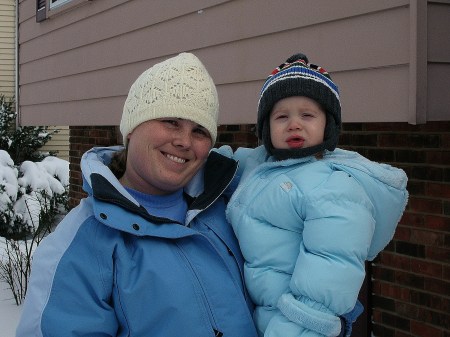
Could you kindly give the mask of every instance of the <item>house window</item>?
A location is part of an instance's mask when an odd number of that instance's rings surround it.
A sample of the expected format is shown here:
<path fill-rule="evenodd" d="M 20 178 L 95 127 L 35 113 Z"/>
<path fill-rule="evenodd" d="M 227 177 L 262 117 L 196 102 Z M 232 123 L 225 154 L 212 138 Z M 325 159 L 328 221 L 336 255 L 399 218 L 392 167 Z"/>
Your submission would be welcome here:
<path fill-rule="evenodd" d="M 63 5 L 73 0 L 50 0 L 50 9 L 53 9 Z"/>
<path fill-rule="evenodd" d="M 93 0 L 36 0 L 36 21 L 41 22 L 45 20 L 53 15 L 57 15 L 70 10 L 78 7 L 83 4 L 87 4 L 92 3 Z"/>

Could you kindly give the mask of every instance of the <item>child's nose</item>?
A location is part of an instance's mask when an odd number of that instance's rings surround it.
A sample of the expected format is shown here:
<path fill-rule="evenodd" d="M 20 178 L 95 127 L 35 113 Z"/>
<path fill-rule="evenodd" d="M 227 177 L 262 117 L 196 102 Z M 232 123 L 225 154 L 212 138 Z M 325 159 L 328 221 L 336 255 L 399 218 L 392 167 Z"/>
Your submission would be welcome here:
<path fill-rule="evenodd" d="M 298 130 L 302 129 L 302 125 L 301 121 L 296 118 L 292 118 L 289 122 L 289 130 Z"/>

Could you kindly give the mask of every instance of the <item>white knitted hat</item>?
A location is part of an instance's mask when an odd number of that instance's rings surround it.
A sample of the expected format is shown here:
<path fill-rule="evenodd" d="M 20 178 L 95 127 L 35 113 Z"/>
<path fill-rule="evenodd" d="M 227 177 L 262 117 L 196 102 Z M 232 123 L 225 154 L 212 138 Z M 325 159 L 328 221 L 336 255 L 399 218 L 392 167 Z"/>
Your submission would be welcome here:
<path fill-rule="evenodd" d="M 183 53 L 157 64 L 142 73 L 132 85 L 124 105 L 120 128 L 124 144 L 128 142 L 127 137 L 138 125 L 149 120 L 167 117 L 172 117 L 190 120 L 206 128 L 210 134 L 214 145 L 217 135 L 217 126 L 219 103 L 215 84 L 204 66 L 196 56 L 190 53 Z"/>

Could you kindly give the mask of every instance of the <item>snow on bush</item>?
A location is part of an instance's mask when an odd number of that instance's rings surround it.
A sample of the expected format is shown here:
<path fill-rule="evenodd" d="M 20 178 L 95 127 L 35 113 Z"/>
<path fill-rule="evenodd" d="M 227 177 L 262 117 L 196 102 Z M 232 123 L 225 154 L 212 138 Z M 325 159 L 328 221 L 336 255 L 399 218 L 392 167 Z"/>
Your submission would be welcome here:
<path fill-rule="evenodd" d="M 11 233 L 14 226 L 15 221 L 21 221 L 25 226 L 35 230 L 39 227 L 39 216 L 40 212 L 43 207 L 53 207 L 58 211 L 63 211 L 64 206 L 64 198 L 60 198 L 66 196 L 69 183 L 69 163 L 65 160 L 55 157 L 46 157 L 40 162 L 24 161 L 19 167 L 15 167 L 13 162 L 9 155 L 6 151 L 0 150 L 0 232 L 3 237 L 5 233 Z"/>
<path fill-rule="evenodd" d="M 21 303 L 26 293 L 28 278 L 30 273 L 32 253 L 41 240 L 53 229 L 57 216 L 65 213 L 67 209 L 67 197 L 69 182 L 69 162 L 56 157 L 46 157 L 40 162 L 24 161 L 19 166 L 15 165 L 8 152 L 0 149 L 0 279 L 5 281 L 11 289 L 17 304 Z"/>
<path fill-rule="evenodd" d="M 9 155 L 6 151 L 0 150 L 0 212 L 2 213 L 5 211 L 8 204 L 16 201 L 16 199 L 19 187 L 18 182 L 18 171 Z"/>

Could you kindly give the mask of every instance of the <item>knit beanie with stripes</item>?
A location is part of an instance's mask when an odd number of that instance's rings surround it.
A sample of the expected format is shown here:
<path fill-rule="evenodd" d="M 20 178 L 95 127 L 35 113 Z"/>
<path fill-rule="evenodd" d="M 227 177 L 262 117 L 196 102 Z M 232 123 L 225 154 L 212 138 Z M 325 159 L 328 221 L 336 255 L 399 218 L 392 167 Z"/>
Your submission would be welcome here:
<path fill-rule="evenodd" d="M 298 53 L 287 59 L 286 62 L 275 68 L 266 80 L 261 90 L 258 104 L 257 133 L 258 137 L 263 143 L 269 153 L 279 160 L 291 158 L 300 158 L 316 154 L 326 150 L 333 151 L 337 145 L 341 128 L 341 109 L 339 93 L 337 85 L 333 82 L 330 76 L 324 69 L 319 66 L 309 63 L 308 59 L 304 54 Z M 280 100 L 292 96 L 304 96 L 314 100 L 319 103 L 326 113 L 327 120 L 325 130 L 323 143 L 308 148 L 292 149 L 275 149 L 272 144 L 270 134 L 270 114 L 275 103 Z"/>

